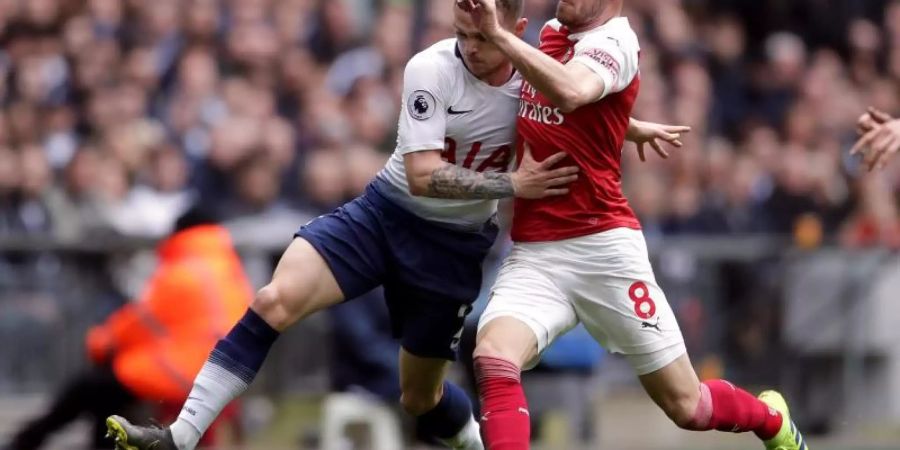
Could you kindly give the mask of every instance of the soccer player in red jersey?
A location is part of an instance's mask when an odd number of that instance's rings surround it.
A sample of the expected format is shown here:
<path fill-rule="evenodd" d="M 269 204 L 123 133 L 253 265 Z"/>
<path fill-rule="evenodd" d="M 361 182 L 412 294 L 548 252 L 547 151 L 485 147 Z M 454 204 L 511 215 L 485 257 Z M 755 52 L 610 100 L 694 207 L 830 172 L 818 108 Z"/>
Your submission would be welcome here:
<path fill-rule="evenodd" d="M 470 14 L 483 36 L 507 55 L 524 78 L 517 125 L 520 141 L 519 156 L 529 150 L 537 161 L 564 150 L 581 170 L 580 178 L 570 186 L 570 195 L 536 200 L 516 199 L 512 235 L 515 246 L 502 268 L 479 326 L 475 362 L 482 404 L 482 426 L 489 450 L 527 450 L 530 430 L 527 405 L 520 381 L 520 371 L 534 365 L 542 352 L 557 337 L 581 322 L 607 350 L 625 355 L 649 395 L 680 428 L 702 431 L 754 432 L 770 450 L 807 450 L 807 445 L 791 421 L 784 398 L 773 390 L 756 397 L 724 380 L 699 381 L 690 363 L 676 319 L 652 272 L 640 225 L 621 190 L 620 158 L 631 112 L 640 87 L 638 39 L 622 13 L 623 0 L 559 0 L 556 19 L 546 23 L 538 50 L 498 26 L 495 0 L 458 0 L 457 5 Z"/>

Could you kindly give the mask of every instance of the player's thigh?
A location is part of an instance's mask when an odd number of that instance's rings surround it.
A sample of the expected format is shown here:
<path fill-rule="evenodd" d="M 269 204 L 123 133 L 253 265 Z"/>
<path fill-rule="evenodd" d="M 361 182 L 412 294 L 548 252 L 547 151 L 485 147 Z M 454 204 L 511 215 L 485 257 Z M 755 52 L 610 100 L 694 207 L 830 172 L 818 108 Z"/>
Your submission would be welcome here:
<path fill-rule="evenodd" d="M 479 330 L 476 340 L 476 345 L 473 355 L 476 361 L 480 358 L 498 358 L 515 363 L 520 368 L 525 366 L 530 362 L 536 360 L 539 354 L 538 347 L 538 340 L 533 328 L 521 320 L 510 316 L 500 316 L 488 322 Z"/>
<path fill-rule="evenodd" d="M 479 329 L 474 356 L 488 356 L 506 359 L 526 369 L 536 366 L 540 355 L 556 338 L 574 327 L 578 323 L 575 311 L 566 295 L 556 285 L 548 272 L 514 248 L 512 253 L 504 263 L 492 290 L 488 304 L 479 321 Z"/>
<path fill-rule="evenodd" d="M 254 311 L 275 328 L 282 331 L 299 320 L 311 314 L 340 302 L 345 298 L 342 291 L 324 258 L 307 240 L 298 237 L 294 239 L 283 254 L 274 272 L 271 282 L 258 292 L 251 307 Z"/>
<path fill-rule="evenodd" d="M 602 276 L 594 280 L 596 288 L 591 294 L 581 294 L 575 302 L 580 320 L 599 343 L 611 352 L 623 354 L 641 381 L 649 395 L 676 424 L 683 427 L 689 426 L 699 400 L 699 383 L 688 358 L 680 328 L 664 294 L 649 273 L 632 277 L 616 277 Z"/>
<path fill-rule="evenodd" d="M 679 425 L 688 425 L 692 419 L 700 398 L 700 383 L 687 354 L 684 353 L 666 366 L 658 370 L 639 377 L 641 383 L 647 393 L 662 410 Z"/>
<path fill-rule="evenodd" d="M 683 337 L 678 322 L 663 292 L 652 277 L 652 273 L 644 277 L 598 277 L 590 291 L 581 291 L 574 302 L 579 319 L 594 338 L 607 350 L 613 353 L 623 354 L 637 375 L 641 376 L 662 369 L 686 353 Z"/>
<path fill-rule="evenodd" d="M 390 315 L 393 335 L 399 340 L 404 351 L 419 358 L 449 361 L 455 361 L 464 329 L 466 317 L 472 309 L 470 304 L 461 304 L 452 299 L 443 298 L 439 294 L 422 292 L 410 287 L 389 282 L 385 284 L 385 297 Z"/>
<path fill-rule="evenodd" d="M 463 332 L 466 318 L 479 294 L 482 283 L 482 266 L 497 233 L 497 226 L 491 222 L 485 223 L 479 230 L 465 231 L 445 228 L 408 214 L 395 212 L 385 218 L 386 244 L 392 251 L 384 281 L 385 296 L 391 316 L 394 335 L 400 339 L 403 349 L 413 356 L 456 361 L 458 348 Z"/>
<path fill-rule="evenodd" d="M 277 265 L 272 281 L 258 293 L 252 308 L 277 329 L 282 330 L 299 320 L 315 312 L 346 299 L 351 299 L 370 291 L 382 283 L 388 253 L 384 246 L 384 234 L 381 219 L 381 211 L 364 195 L 336 209 L 333 213 L 321 216 L 301 228 Z"/>
<path fill-rule="evenodd" d="M 579 319 L 600 344 L 610 352 L 625 354 L 638 376 L 662 369 L 684 353 L 683 337 L 675 316 L 664 292 L 657 283 L 649 260 L 643 235 L 637 230 L 615 229 L 587 237 L 573 244 L 572 252 L 595 255 L 591 258 L 571 258 L 557 265 L 560 273 L 572 295 Z"/>
<path fill-rule="evenodd" d="M 400 348 L 400 370 L 401 404 L 407 412 L 415 416 L 423 414 L 431 410 L 440 401 L 443 391 L 443 383 L 451 361 L 441 358 L 434 358 L 417 356 L 402 348 Z"/>

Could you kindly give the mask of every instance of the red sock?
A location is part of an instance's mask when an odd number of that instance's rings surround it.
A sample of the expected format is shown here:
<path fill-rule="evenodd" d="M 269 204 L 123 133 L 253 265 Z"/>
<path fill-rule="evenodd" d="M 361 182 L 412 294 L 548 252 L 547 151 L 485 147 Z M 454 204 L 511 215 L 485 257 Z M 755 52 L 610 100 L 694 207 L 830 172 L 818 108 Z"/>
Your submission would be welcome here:
<path fill-rule="evenodd" d="M 701 398 L 690 429 L 699 431 L 714 430 L 733 432 L 744 432 L 753 431 L 760 439 L 765 440 L 773 438 L 782 427 L 782 415 L 749 393 L 723 380 L 711 380 L 701 384 Z"/>
<path fill-rule="evenodd" d="M 528 450 L 530 441 L 530 419 L 520 377 L 520 368 L 515 364 L 504 359 L 480 356 L 475 358 L 475 368 L 482 407 L 481 424 L 487 450 Z"/>

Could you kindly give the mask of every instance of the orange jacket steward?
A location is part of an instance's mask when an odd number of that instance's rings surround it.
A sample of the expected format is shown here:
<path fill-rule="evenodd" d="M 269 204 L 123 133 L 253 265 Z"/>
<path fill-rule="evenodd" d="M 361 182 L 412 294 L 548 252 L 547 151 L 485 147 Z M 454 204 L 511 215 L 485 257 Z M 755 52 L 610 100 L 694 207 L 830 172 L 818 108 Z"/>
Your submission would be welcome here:
<path fill-rule="evenodd" d="M 92 329 L 87 336 L 87 350 L 94 361 L 101 362 L 109 357 L 114 373 L 120 382 L 142 399 L 166 402 L 180 402 L 189 393 L 194 377 L 198 373 L 216 342 L 227 333 L 245 312 L 252 297 L 252 289 L 227 231 L 219 225 L 199 225 L 176 233 L 161 243 L 158 249 L 159 265 L 139 301 L 129 304 L 112 314 L 105 323 Z"/>

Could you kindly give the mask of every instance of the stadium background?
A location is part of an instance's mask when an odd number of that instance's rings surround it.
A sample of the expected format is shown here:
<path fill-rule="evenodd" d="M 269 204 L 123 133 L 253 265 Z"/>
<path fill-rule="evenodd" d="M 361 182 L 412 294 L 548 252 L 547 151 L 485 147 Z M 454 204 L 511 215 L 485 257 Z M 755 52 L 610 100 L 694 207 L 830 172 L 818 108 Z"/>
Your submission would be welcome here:
<path fill-rule="evenodd" d="M 359 193 L 393 149 L 403 65 L 415 51 L 452 34 L 452 1 L 283 0 L 0 0 L 0 372 L 0 439 L 41 407 L 61 381 L 84 365 L 82 338 L 85 329 L 138 292 L 153 265 L 152 242 L 165 234 L 186 203 L 198 198 L 224 212 L 256 286 L 266 281 L 275 258 L 296 227 Z M 778 386 L 794 399 L 798 422 L 825 448 L 900 448 L 900 361 L 897 292 L 900 287 L 900 163 L 869 177 L 847 151 L 855 137 L 855 119 L 869 105 L 900 113 L 900 3 L 877 0 L 627 0 L 627 14 L 642 41 L 642 88 L 634 115 L 640 119 L 691 125 L 694 130 L 669 160 L 638 161 L 632 146 L 625 149 L 624 185 L 643 223 L 661 282 L 677 310 L 698 371 L 758 387 Z M 676 430 L 642 397 L 619 359 L 591 357 L 588 370 L 563 364 L 535 375 L 536 401 L 548 403 L 542 436 L 546 448 L 573 448 L 582 431 L 600 444 L 592 448 L 759 448 L 752 439 L 694 435 Z M 335 323 L 322 314 L 283 338 L 242 412 L 248 441 L 269 448 L 299 448 L 315 440 L 320 400 L 334 387 L 334 363 L 347 350 L 330 344 Z M 554 0 L 527 0 L 530 42 L 553 9 Z M 76 426 L 52 448 L 76 448 L 81 433 Z"/>

